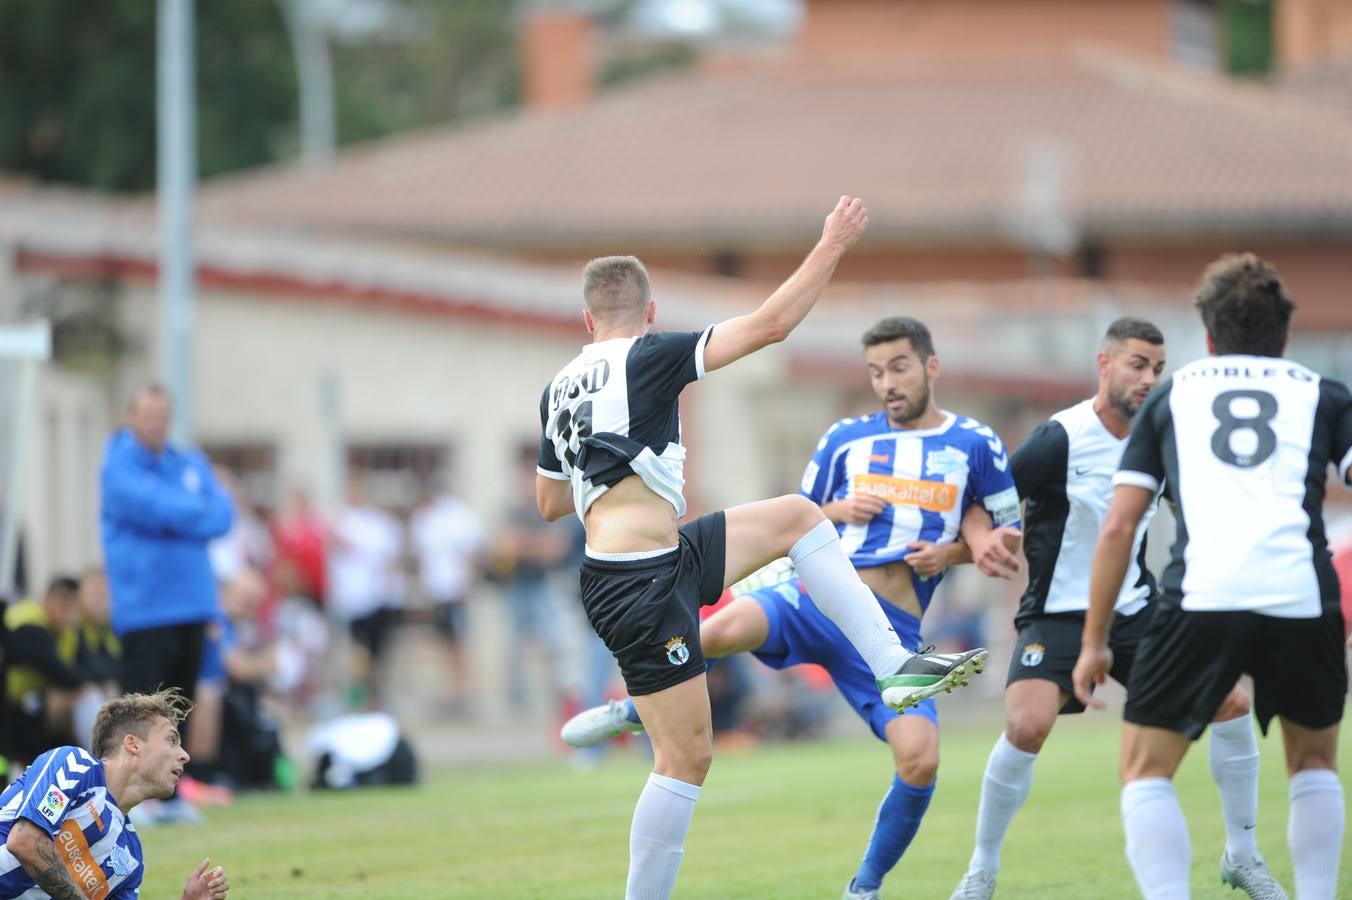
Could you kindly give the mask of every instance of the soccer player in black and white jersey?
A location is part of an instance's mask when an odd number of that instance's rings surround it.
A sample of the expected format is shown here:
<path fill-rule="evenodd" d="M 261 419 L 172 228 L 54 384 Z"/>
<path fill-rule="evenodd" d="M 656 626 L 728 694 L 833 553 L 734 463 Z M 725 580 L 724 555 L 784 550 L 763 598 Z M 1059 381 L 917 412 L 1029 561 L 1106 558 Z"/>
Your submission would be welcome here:
<path fill-rule="evenodd" d="M 1343 789 L 1336 772 L 1337 737 L 1348 684 L 1337 582 L 1325 539 L 1322 508 L 1330 463 L 1346 485 L 1352 463 L 1352 397 L 1346 387 L 1283 358 L 1293 306 L 1274 267 L 1251 254 L 1224 257 L 1206 270 L 1196 296 L 1211 356 L 1185 366 L 1157 389 L 1141 410 L 1114 480 L 1114 494 L 1095 552 L 1081 654 L 1073 673 L 1075 693 L 1084 704 L 1114 664 L 1109 639 L 1112 610 L 1128 570 L 1134 533 L 1161 486 L 1178 511 L 1178 528 L 1171 561 L 1162 576 L 1162 595 L 1137 652 L 1124 712 L 1121 805 L 1129 863 L 1146 898 L 1188 898 L 1191 853 L 1187 826 L 1171 780 L 1189 746 L 1204 730 L 1242 672 L 1252 675 L 1257 718 L 1265 733 L 1273 716 L 1280 717 L 1290 782 L 1289 846 L 1300 900 L 1332 900 L 1337 890 L 1344 817 Z"/>
<path fill-rule="evenodd" d="M 1135 415 L 1158 383 L 1165 367 L 1164 336 L 1153 323 L 1127 316 L 1109 325 L 1096 358 L 1098 385 L 1096 395 L 1059 412 L 1037 427 L 1012 456 L 1011 469 L 1019 495 L 1026 502 L 1024 544 L 1030 578 L 1014 622 L 1018 633 L 1010 663 L 1005 696 L 1006 728 L 990 754 L 982 783 L 974 851 L 968 869 L 951 900 L 983 900 L 993 896 L 1003 841 L 1010 824 L 1030 792 L 1034 764 L 1059 715 L 1081 713 L 1086 707 L 1073 695 L 1072 670 L 1080 654 L 1093 550 L 1113 493 L 1111 480 L 1119 465 Z M 1210 751 L 1211 770 L 1221 792 L 1227 838 L 1226 879 L 1255 897 L 1273 900 L 1286 897 L 1263 864 L 1255 843 L 1259 756 L 1246 693 L 1236 685 L 1215 715 Z M 1146 532 L 1157 505 L 1149 503 L 1134 535 L 1129 570 L 1115 602 L 1109 639 L 1114 655 L 1113 678 L 1125 686 L 1157 593 L 1155 579 L 1145 565 Z"/>
<path fill-rule="evenodd" d="M 676 400 L 686 384 L 784 338 L 806 317 L 844 255 L 867 227 L 868 214 L 860 200 L 843 196 L 825 220 L 821 238 L 796 272 L 756 310 L 695 333 L 649 333 L 656 314 L 645 269 L 632 256 L 594 259 L 584 272 L 585 326 L 595 339 L 551 381 L 542 398 L 537 503 L 541 514 L 552 520 L 576 511 L 586 525 L 586 556 L 581 573 L 581 599 L 592 626 L 613 653 L 654 748 L 654 767 L 632 817 L 627 898 L 665 898 L 674 886 L 693 809 L 712 758 L 710 709 L 699 637 L 698 606 L 715 602 L 724 589 L 770 562 L 788 554 L 819 608 L 840 628 L 872 670 L 884 702 L 898 711 L 967 681 L 988 656 L 984 648 L 957 655 L 914 654 L 903 648 L 878 602 L 853 569 L 832 522 L 806 497 L 795 495 L 739 506 L 677 527 L 686 507 L 682 494 L 684 453 Z"/>

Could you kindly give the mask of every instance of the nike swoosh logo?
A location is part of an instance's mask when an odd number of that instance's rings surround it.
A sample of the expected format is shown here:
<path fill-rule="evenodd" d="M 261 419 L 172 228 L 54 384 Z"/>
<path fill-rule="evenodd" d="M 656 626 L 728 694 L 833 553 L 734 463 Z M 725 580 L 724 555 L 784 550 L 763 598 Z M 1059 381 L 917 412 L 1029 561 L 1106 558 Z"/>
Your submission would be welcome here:
<path fill-rule="evenodd" d="M 1084 467 L 1086 468 L 1076 467 L 1074 471 L 1075 476 L 1079 477 L 1084 475 L 1090 472 L 1092 468 Z"/>
<path fill-rule="evenodd" d="M 1256 825 L 1251 824 L 1243 826 L 1244 830 L 1252 830 L 1256 827 L 1254 826 Z"/>

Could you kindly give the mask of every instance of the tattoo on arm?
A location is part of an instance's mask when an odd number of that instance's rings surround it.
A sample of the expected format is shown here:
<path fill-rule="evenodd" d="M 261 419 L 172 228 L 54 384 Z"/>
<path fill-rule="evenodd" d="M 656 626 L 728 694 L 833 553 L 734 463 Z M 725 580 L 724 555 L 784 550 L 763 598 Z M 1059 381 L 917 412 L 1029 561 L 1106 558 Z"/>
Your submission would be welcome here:
<path fill-rule="evenodd" d="M 85 896 L 82 890 L 75 884 L 66 868 L 54 842 L 45 835 L 36 835 L 35 848 L 37 859 L 23 861 L 24 868 L 41 888 L 54 900 L 84 900 Z M 16 828 L 35 829 L 21 820 L 16 824 Z"/>

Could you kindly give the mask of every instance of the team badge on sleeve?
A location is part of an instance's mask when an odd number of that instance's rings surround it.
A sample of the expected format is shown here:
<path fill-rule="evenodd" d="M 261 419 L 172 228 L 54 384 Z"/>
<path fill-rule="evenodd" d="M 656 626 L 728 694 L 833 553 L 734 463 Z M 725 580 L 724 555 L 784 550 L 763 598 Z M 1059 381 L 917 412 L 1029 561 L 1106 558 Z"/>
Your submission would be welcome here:
<path fill-rule="evenodd" d="M 38 808 L 38 813 L 54 825 L 58 822 L 69 804 L 69 797 L 56 787 L 50 787 Z"/>

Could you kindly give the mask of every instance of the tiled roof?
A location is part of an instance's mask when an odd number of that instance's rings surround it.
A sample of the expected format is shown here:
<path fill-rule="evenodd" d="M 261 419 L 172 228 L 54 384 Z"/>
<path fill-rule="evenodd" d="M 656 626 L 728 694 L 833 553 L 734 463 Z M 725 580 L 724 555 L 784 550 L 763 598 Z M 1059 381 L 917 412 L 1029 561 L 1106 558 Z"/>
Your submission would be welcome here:
<path fill-rule="evenodd" d="M 792 66 L 670 76 L 604 95 L 593 104 L 570 111 L 513 115 L 465 127 L 428 130 L 352 149 L 320 171 L 288 165 L 215 180 L 203 190 L 201 211 L 211 219 L 414 235 L 476 245 L 585 247 L 622 239 L 630 247 L 734 242 L 743 247 L 776 246 L 811 238 L 836 193 L 863 195 L 873 213 L 869 239 L 900 242 L 1011 237 L 1027 219 L 1030 169 L 1043 160 L 1065 216 L 1083 233 L 1273 234 L 1282 232 L 1352 234 L 1352 125 L 1332 108 L 1272 89 L 1084 50 L 1071 59 L 990 72 L 914 66 L 818 71 Z"/>

